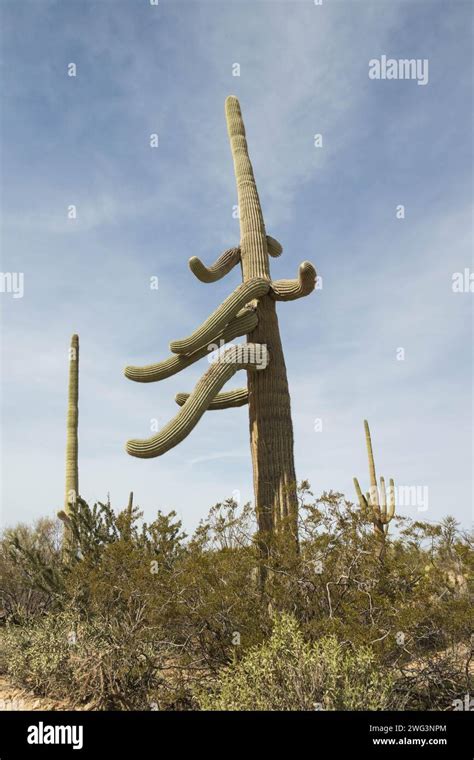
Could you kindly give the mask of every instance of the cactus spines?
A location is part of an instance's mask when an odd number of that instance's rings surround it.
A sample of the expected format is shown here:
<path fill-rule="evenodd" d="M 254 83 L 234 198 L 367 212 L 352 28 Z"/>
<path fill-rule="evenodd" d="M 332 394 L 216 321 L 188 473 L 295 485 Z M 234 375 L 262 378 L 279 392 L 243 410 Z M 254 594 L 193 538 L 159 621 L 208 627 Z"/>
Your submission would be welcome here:
<path fill-rule="evenodd" d="M 238 313 L 221 332 L 216 335 L 211 346 L 207 344 L 189 354 L 174 354 L 162 362 L 142 367 L 129 366 L 125 368 L 124 374 L 127 378 L 137 382 L 147 383 L 161 380 L 173 375 L 209 354 L 211 347 L 215 344 L 224 344 L 252 331 L 258 323 L 258 318 L 254 309 L 248 308 L 243 308 Z"/>
<path fill-rule="evenodd" d="M 247 388 L 240 388 L 220 393 L 218 393 L 208 406 L 208 410 L 217 410 L 238 407 L 248 404 L 248 392 Z M 189 397 L 190 393 L 178 393 L 175 397 L 175 402 L 182 407 Z"/>
<path fill-rule="evenodd" d="M 314 290 L 316 281 L 316 271 L 311 262 L 305 261 L 300 265 L 297 279 L 282 280 L 272 281 L 270 294 L 275 300 L 284 301 L 294 300 L 308 295 Z"/>
<path fill-rule="evenodd" d="M 247 369 L 253 371 L 260 371 L 265 369 L 268 363 L 268 354 L 265 346 L 252 344 L 229 346 L 201 378 L 176 416 L 156 435 L 149 439 L 143 440 L 130 440 L 127 444 L 127 452 L 133 456 L 140 458 L 151 458 L 162 455 L 182 441 L 195 426 L 225 383 L 240 369 Z"/>
<path fill-rule="evenodd" d="M 139 382 L 151 382 L 171 375 L 206 355 L 209 342 L 228 341 L 238 335 L 247 335 L 247 343 L 226 350 L 203 376 L 191 394 L 178 394 L 176 399 L 181 408 L 177 415 L 154 437 L 145 441 L 129 441 L 127 451 L 134 456 L 146 458 L 161 455 L 184 439 L 207 409 L 223 409 L 248 403 L 251 449 L 255 498 L 261 555 L 264 559 L 268 554 L 272 533 L 284 530 L 292 544 L 297 549 L 297 501 L 293 449 L 293 433 L 287 376 L 276 311 L 276 300 L 290 300 L 309 294 L 314 288 L 316 273 L 311 263 L 302 262 L 297 280 L 271 282 L 269 258 L 282 254 L 282 247 L 278 241 L 267 235 L 252 167 L 249 156 L 244 125 L 238 100 L 232 96 L 226 99 L 225 108 L 227 126 L 234 166 L 238 197 L 240 226 L 240 246 L 224 252 L 214 265 L 207 267 L 195 256 L 188 262 L 192 271 L 202 282 L 213 282 L 224 276 L 240 261 L 243 281 L 189 338 L 170 342 L 170 349 L 176 356 L 149 367 L 126 367 L 125 376 Z M 237 369 L 247 369 L 247 388 L 220 393 L 222 387 Z M 260 364 L 239 358 L 243 349 L 265 351 L 265 362 Z M 236 324 L 246 319 L 246 330 L 237 331 Z M 267 345 L 271 361 L 267 362 Z"/>
<path fill-rule="evenodd" d="M 79 339 L 78 335 L 72 335 L 69 353 L 69 372 L 68 395 L 67 422 L 66 457 L 66 466 L 65 489 L 64 511 L 67 516 L 71 512 L 71 504 L 76 502 L 78 495 L 79 482 L 78 471 L 78 393 L 79 371 Z"/>
<path fill-rule="evenodd" d="M 252 300 L 268 292 L 271 284 L 263 278 L 255 278 L 240 284 L 204 322 L 201 326 L 185 339 L 172 341 L 169 349 L 174 353 L 187 354 L 214 340 L 219 331 L 223 329 L 242 307 Z"/>
<path fill-rule="evenodd" d="M 385 553 L 385 538 L 388 531 L 389 524 L 395 513 L 395 491 L 394 480 L 390 479 L 387 493 L 384 477 L 380 477 L 380 488 L 378 488 L 377 483 L 372 444 L 369 426 L 367 420 L 364 420 L 365 435 L 369 466 L 370 489 L 364 497 L 357 478 L 353 479 L 354 484 L 361 508 L 371 515 L 376 539 L 376 545 L 375 552 L 378 559 L 382 561 Z"/>

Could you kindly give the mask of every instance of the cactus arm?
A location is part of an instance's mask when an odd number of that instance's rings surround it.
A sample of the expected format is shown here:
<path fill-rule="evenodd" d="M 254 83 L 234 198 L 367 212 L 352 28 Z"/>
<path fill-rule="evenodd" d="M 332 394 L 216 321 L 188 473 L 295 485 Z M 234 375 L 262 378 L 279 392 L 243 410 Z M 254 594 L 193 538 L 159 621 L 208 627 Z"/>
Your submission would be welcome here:
<path fill-rule="evenodd" d="M 383 523 L 387 515 L 387 497 L 386 490 L 385 481 L 384 477 L 380 477 L 380 516 Z"/>
<path fill-rule="evenodd" d="M 207 410 L 217 410 L 243 406 L 248 404 L 248 390 L 246 387 L 232 390 L 217 394 L 215 398 L 210 403 Z M 183 406 L 188 399 L 190 395 L 189 393 L 177 393 L 175 399 L 176 403 L 180 406 Z"/>
<path fill-rule="evenodd" d="M 355 488 L 359 501 L 361 507 L 364 508 L 368 509 L 368 502 L 366 498 L 363 494 L 360 487 L 358 480 L 355 476 L 353 479 L 353 481 Z"/>
<path fill-rule="evenodd" d="M 297 279 L 289 280 L 277 280 L 272 282 L 270 294 L 273 299 L 280 301 L 288 301 L 297 299 L 308 295 L 314 290 L 316 281 L 316 271 L 314 266 L 309 261 L 305 261 L 300 265 Z"/>
<path fill-rule="evenodd" d="M 372 505 L 379 518 L 380 515 L 380 511 L 378 490 L 373 452 L 370 431 L 367 420 L 364 420 L 364 424 L 369 465 L 370 485 L 370 497 Z"/>
<path fill-rule="evenodd" d="M 57 517 L 67 526 L 69 527 L 71 524 L 71 520 L 64 510 L 59 510 L 57 513 Z"/>
<path fill-rule="evenodd" d="M 189 259 L 189 266 L 194 275 L 202 282 L 206 283 L 210 283 L 218 281 L 229 272 L 240 262 L 240 247 L 235 247 L 225 250 L 214 264 L 209 267 L 205 266 L 198 257 L 194 256 Z"/>
<path fill-rule="evenodd" d="M 283 249 L 280 243 L 276 239 L 272 237 L 267 235 L 266 237 L 268 254 L 272 257 L 277 258 L 282 254 Z"/>
<path fill-rule="evenodd" d="M 229 347 L 211 366 L 198 382 L 188 399 L 175 417 L 156 435 L 149 439 L 128 441 L 126 448 L 130 455 L 141 458 L 150 458 L 162 455 L 182 441 L 190 433 L 225 383 L 229 380 L 238 369 L 257 370 L 265 369 L 268 363 L 268 355 L 266 346 L 255 344 L 246 344 Z M 259 351 L 261 355 L 259 360 Z"/>
<path fill-rule="evenodd" d="M 394 516 L 395 510 L 395 491 L 394 480 L 390 479 L 389 483 L 388 496 L 388 505 L 387 520 L 387 524 L 391 521 Z"/>
<path fill-rule="evenodd" d="M 241 308 L 254 299 L 266 294 L 270 288 L 270 282 L 263 278 L 254 278 L 239 285 L 208 318 L 208 319 L 187 338 L 170 342 L 170 349 L 173 353 L 184 354 L 194 351 L 208 342 L 215 339 L 216 335 L 225 327 Z"/>
<path fill-rule="evenodd" d="M 141 367 L 131 366 L 126 367 L 124 373 L 127 378 L 134 381 L 143 383 L 159 381 L 173 375 L 209 354 L 209 346 L 207 344 L 187 355 L 174 354 L 163 361 L 158 363 Z M 215 337 L 215 342 L 224 344 L 250 332 L 258 325 L 258 318 L 256 312 L 250 308 L 242 308 L 225 328 Z"/>
<path fill-rule="evenodd" d="M 207 283 L 212 283 L 218 281 L 233 269 L 241 261 L 241 251 L 240 246 L 225 250 L 214 264 L 207 268 L 198 257 L 194 256 L 189 259 L 189 266 L 194 275 L 202 282 Z M 268 254 L 275 258 L 280 256 L 283 250 L 281 245 L 275 238 L 266 235 Z"/>

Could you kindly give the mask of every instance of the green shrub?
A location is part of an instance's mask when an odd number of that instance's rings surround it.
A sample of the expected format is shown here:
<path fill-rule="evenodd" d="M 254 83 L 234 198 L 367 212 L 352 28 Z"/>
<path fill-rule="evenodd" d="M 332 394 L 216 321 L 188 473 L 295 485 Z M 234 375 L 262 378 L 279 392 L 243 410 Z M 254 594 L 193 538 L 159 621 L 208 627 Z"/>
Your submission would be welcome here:
<path fill-rule="evenodd" d="M 285 614 L 275 618 L 273 631 L 269 640 L 248 650 L 240 661 L 224 669 L 214 685 L 207 691 L 200 690 L 197 699 L 202 709 L 213 710 L 265 711 L 280 710 L 381 710 L 387 708 L 393 679 L 380 668 L 373 652 L 367 647 L 350 648 L 339 644 L 335 636 L 326 636 L 318 641 L 311 643 L 305 641 L 297 622 L 292 616 Z"/>
<path fill-rule="evenodd" d="M 162 677 L 163 662 L 169 659 L 169 652 L 157 645 L 141 623 L 141 610 L 137 608 L 128 616 L 112 620 L 98 616 L 88 621 L 80 621 L 75 613 L 70 611 L 47 615 L 34 623 L 21 626 L 7 625 L 0 634 L 0 641 L 10 676 L 18 683 L 28 687 L 37 693 L 51 698 L 68 699 L 75 706 L 85 706 L 89 709 L 151 709 L 152 702 L 163 707 L 173 700 L 173 686 Z"/>

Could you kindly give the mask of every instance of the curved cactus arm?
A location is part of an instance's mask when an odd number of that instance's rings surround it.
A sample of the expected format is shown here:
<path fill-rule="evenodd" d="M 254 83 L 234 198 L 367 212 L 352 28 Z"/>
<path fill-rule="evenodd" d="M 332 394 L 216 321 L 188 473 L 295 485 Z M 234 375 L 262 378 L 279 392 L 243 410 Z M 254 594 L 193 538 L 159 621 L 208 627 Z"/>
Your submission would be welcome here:
<path fill-rule="evenodd" d="M 239 285 L 208 318 L 208 319 L 187 338 L 170 342 L 170 349 L 173 353 L 186 354 L 194 351 L 215 338 L 218 333 L 225 327 L 241 308 L 253 300 L 267 293 L 270 288 L 270 282 L 263 278 L 254 278 Z"/>
<path fill-rule="evenodd" d="M 282 254 L 283 249 L 281 244 L 274 238 L 268 235 L 266 237 L 268 254 L 272 257 L 277 258 Z"/>
<path fill-rule="evenodd" d="M 235 266 L 240 262 L 240 247 L 236 247 L 225 250 L 214 264 L 207 268 L 198 257 L 194 256 L 189 259 L 189 266 L 194 275 L 202 282 L 211 283 L 219 280 L 229 272 Z"/>
<path fill-rule="evenodd" d="M 174 354 L 163 361 L 158 363 L 141 367 L 133 366 L 126 367 L 124 373 L 127 378 L 137 382 L 147 383 L 161 380 L 173 375 L 209 354 L 210 350 L 209 345 L 207 344 L 187 355 Z M 256 311 L 250 308 L 242 308 L 224 329 L 216 337 L 214 342 L 218 343 L 223 342 L 224 344 L 240 336 L 249 334 L 256 328 L 258 321 Z"/>
<path fill-rule="evenodd" d="M 217 394 L 208 406 L 208 410 L 217 410 L 243 406 L 248 404 L 248 390 L 246 387 L 232 390 Z M 190 395 L 189 393 L 178 393 L 175 397 L 175 401 L 179 406 L 183 406 L 188 399 Z"/>
<path fill-rule="evenodd" d="M 188 399 L 175 417 L 156 435 L 149 439 L 143 440 L 131 440 L 127 442 L 126 449 L 129 454 L 141 458 L 152 458 L 162 455 L 182 441 L 190 433 L 225 383 L 240 369 L 255 370 L 265 369 L 268 363 L 268 353 L 265 345 L 248 343 L 229 347 L 222 354 L 211 366 L 198 382 Z"/>
<path fill-rule="evenodd" d="M 240 245 L 224 251 L 212 266 L 207 267 L 198 257 L 194 256 L 189 259 L 189 266 L 194 275 L 202 282 L 206 283 L 210 283 L 218 281 L 234 268 L 241 261 L 241 252 Z M 275 258 L 279 257 L 282 253 L 283 249 L 279 241 L 268 235 L 266 235 L 268 254 Z"/>
<path fill-rule="evenodd" d="M 271 295 L 275 300 L 284 301 L 294 300 L 308 295 L 314 290 L 316 282 L 316 271 L 314 266 L 309 261 L 305 261 L 299 266 L 298 278 L 293 280 L 276 280 L 271 283 Z"/>
<path fill-rule="evenodd" d="M 359 501 L 361 508 L 366 508 L 367 510 L 369 506 L 368 501 L 362 492 L 357 478 L 355 477 L 354 476 L 353 481 L 355 488 Z"/>

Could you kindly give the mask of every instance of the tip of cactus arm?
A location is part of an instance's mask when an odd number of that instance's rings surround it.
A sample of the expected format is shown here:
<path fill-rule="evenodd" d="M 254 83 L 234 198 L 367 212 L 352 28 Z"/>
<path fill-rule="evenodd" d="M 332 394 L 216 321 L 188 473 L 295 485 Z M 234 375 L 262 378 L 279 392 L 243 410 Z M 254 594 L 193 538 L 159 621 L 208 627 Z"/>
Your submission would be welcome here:
<path fill-rule="evenodd" d="M 149 381 L 147 377 L 144 373 L 142 368 L 134 366 L 127 366 L 124 370 L 124 376 L 128 379 L 137 382 L 141 382 L 141 383 Z"/>
<path fill-rule="evenodd" d="M 132 456 L 143 459 L 153 458 L 159 456 L 162 452 L 156 451 L 153 445 L 154 439 L 143 440 L 135 439 L 127 441 L 125 448 L 127 453 Z"/>
<path fill-rule="evenodd" d="M 59 519 L 65 523 L 71 522 L 69 517 L 64 510 L 59 510 L 57 513 L 57 515 L 58 519 Z"/>
<path fill-rule="evenodd" d="M 283 253 L 283 248 L 279 241 L 271 236 L 267 235 L 266 238 L 267 242 L 267 246 L 269 255 L 275 258 L 279 257 Z"/>
<path fill-rule="evenodd" d="M 130 439 L 132 440 L 127 441 L 125 445 L 125 449 L 127 453 L 132 456 L 138 457 L 142 458 L 140 453 L 142 441 L 134 439 Z"/>
<path fill-rule="evenodd" d="M 313 273 L 314 272 L 315 277 L 316 275 L 316 269 L 312 263 L 312 262 L 306 260 L 301 263 L 299 268 L 301 272 L 309 272 Z"/>

